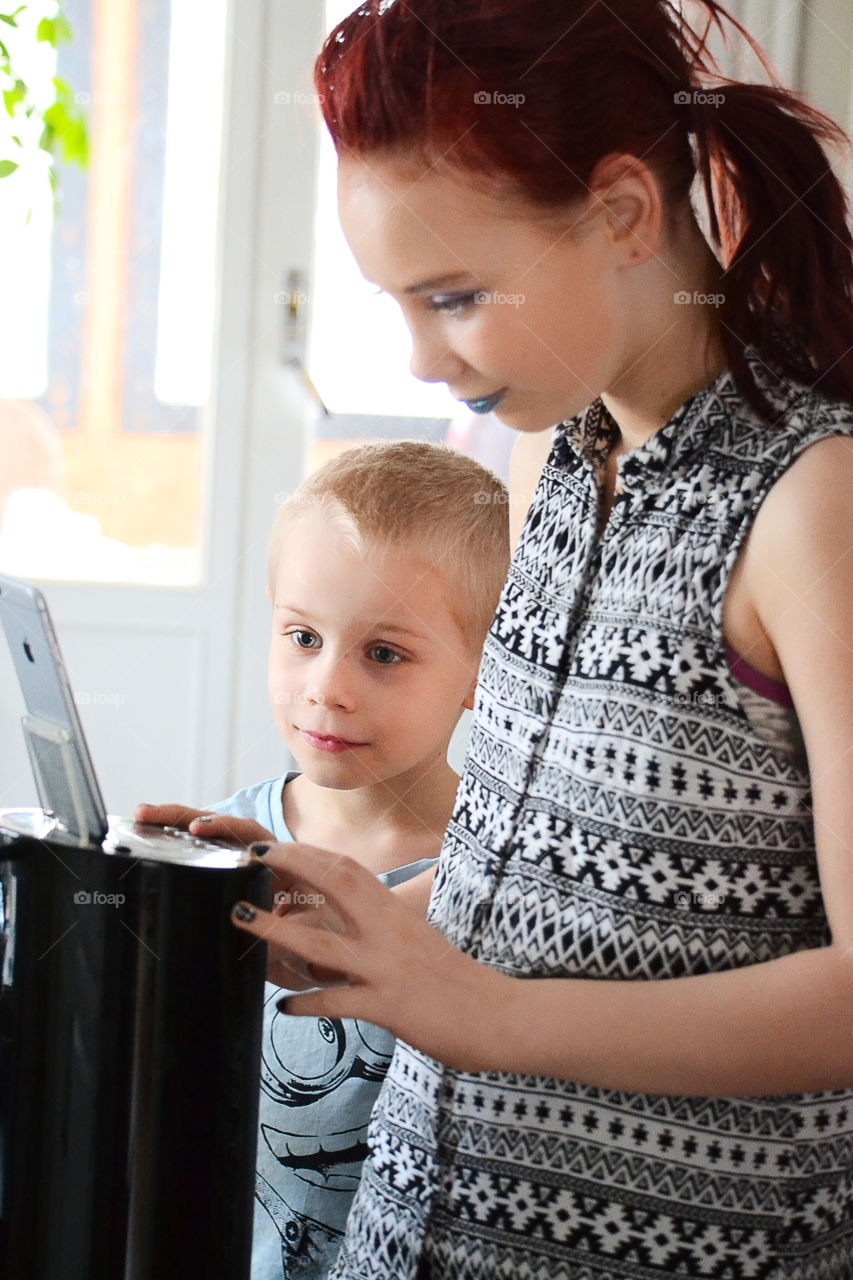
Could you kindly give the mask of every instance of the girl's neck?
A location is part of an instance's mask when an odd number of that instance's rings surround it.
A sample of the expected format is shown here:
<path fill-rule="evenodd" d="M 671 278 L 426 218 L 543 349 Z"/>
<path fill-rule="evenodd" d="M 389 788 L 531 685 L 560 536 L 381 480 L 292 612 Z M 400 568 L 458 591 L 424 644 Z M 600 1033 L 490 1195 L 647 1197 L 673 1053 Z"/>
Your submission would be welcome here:
<path fill-rule="evenodd" d="M 638 351 L 629 353 L 623 372 L 600 398 L 620 428 L 622 440 L 615 452 L 624 453 L 641 447 L 690 398 L 713 381 L 728 366 L 718 317 L 723 271 L 694 220 L 670 256 L 656 260 L 657 290 L 649 292 L 661 302 L 648 308 L 639 327 L 642 341 Z M 673 306 L 673 298 L 689 298 Z"/>

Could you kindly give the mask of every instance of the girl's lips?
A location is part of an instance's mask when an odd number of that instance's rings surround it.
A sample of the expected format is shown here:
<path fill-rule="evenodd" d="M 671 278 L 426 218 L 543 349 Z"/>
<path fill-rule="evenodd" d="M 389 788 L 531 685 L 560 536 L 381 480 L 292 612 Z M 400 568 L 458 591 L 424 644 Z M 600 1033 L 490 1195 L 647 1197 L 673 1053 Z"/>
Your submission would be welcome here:
<path fill-rule="evenodd" d="M 464 402 L 471 411 L 477 414 L 485 414 L 491 412 L 497 407 L 507 394 L 508 388 L 504 388 L 489 397 L 483 397 L 472 400 L 465 400 Z"/>
<path fill-rule="evenodd" d="M 352 742 L 330 735 L 322 735 L 302 728 L 300 731 L 309 743 L 318 750 L 334 753 L 339 753 L 365 745 L 364 743 Z"/>

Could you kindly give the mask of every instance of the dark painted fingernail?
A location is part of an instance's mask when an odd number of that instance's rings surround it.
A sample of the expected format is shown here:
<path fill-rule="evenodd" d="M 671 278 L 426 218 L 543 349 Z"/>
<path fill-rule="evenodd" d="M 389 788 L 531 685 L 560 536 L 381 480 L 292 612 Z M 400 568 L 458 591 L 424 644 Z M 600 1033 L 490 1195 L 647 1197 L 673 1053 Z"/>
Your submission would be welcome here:
<path fill-rule="evenodd" d="M 243 922 L 251 922 L 256 919 L 257 913 L 255 909 L 249 905 L 243 902 L 238 902 L 232 909 L 233 916 L 237 919 Z"/>
<path fill-rule="evenodd" d="M 254 856 L 259 858 L 263 857 L 268 853 L 271 846 L 269 844 L 261 842 L 251 843 L 249 847 L 249 853 Z"/>
<path fill-rule="evenodd" d="M 283 997 L 276 1001 L 276 1007 L 279 1012 L 286 1015 L 289 1012 L 288 1007 L 288 997 Z"/>

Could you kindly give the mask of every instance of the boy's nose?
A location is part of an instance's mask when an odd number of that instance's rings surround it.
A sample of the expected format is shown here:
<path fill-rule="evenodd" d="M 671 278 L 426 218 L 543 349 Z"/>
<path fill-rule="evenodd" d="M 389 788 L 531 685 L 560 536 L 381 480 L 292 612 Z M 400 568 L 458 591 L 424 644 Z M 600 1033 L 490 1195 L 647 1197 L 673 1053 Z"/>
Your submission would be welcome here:
<path fill-rule="evenodd" d="M 346 662 L 339 658 L 328 662 L 323 667 L 314 669 L 312 683 L 306 694 L 308 701 L 313 705 L 328 706 L 348 710 L 353 709 L 356 700 L 354 682 Z"/>

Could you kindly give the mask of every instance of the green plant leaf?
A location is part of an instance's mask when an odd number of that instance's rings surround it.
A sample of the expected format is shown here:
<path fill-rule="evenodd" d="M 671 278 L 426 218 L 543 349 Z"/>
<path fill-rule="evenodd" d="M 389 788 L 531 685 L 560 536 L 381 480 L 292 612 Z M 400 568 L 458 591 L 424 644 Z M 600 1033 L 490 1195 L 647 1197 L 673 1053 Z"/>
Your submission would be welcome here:
<path fill-rule="evenodd" d="M 3 91 L 3 98 L 7 113 L 10 117 L 14 115 L 17 106 L 25 101 L 27 96 L 27 86 L 20 80 L 16 80 L 12 88 Z"/>
<path fill-rule="evenodd" d="M 17 23 L 14 16 L 5 14 L 0 14 L 0 21 L 5 23 L 14 28 L 17 28 Z"/>
<path fill-rule="evenodd" d="M 8 160 L 0 161 L 0 178 L 6 177 L 18 169 L 19 165 L 16 163 Z"/>
<path fill-rule="evenodd" d="M 61 13 L 52 18 L 48 17 L 42 18 L 38 24 L 36 32 L 36 38 L 38 42 L 44 42 L 56 47 L 61 43 L 66 43 L 72 39 L 72 29 L 67 19 Z"/>

